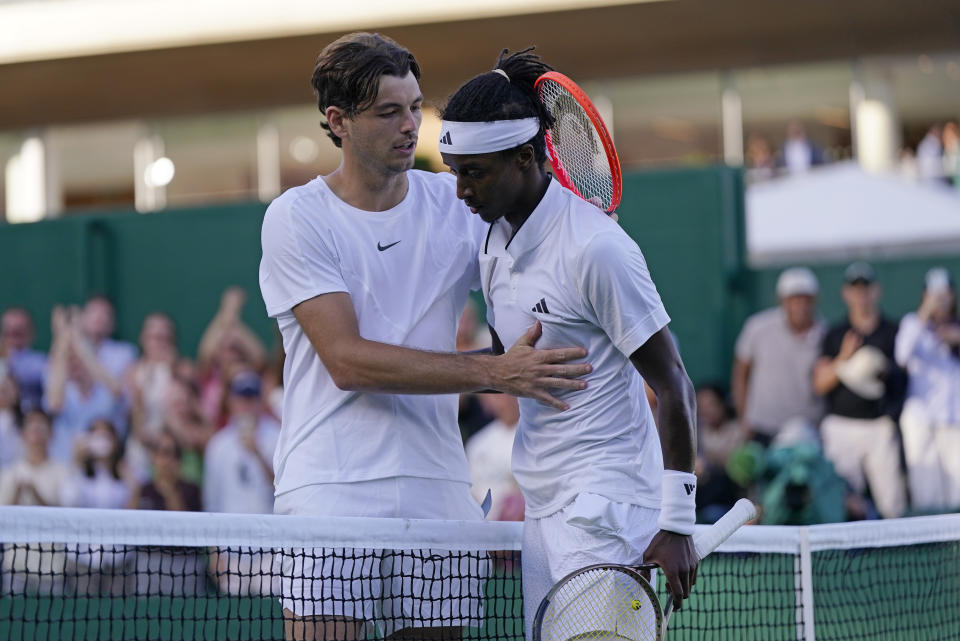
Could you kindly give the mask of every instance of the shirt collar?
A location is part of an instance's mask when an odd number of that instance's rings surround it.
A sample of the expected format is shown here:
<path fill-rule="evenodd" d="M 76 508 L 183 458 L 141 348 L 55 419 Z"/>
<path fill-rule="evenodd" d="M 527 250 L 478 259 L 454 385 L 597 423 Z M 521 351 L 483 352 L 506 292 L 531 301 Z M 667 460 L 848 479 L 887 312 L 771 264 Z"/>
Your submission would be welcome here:
<path fill-rule="evenodd" d="M 563 189 L 558 181 L 551 179 L 547 189 L 537 206 L 511 238 L 512 230 L 510 223 L 503 217 L 491 224 L 484 247 L 484 253 L 493 256 L 503 257 L 508 255 L 515 259 L 519 259 L 524 254 L 534 249 L 541 244 L 555 224 L 557 210 L 563 206 Z"/>

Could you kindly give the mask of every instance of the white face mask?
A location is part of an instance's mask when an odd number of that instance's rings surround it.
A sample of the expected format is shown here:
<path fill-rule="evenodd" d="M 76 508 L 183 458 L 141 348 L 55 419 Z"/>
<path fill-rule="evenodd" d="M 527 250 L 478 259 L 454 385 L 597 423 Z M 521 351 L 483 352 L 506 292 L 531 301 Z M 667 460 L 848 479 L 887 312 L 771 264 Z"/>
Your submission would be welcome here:
<path fill-rule="evenodd" d="M 98 433 L 94 433 L 89 436 L 87 440 L 87 450 L 92 457 L 97 458 L 102 458 L 107 456 L 113 451 L 113 443 L 110 437 L 106 435 Z"/>

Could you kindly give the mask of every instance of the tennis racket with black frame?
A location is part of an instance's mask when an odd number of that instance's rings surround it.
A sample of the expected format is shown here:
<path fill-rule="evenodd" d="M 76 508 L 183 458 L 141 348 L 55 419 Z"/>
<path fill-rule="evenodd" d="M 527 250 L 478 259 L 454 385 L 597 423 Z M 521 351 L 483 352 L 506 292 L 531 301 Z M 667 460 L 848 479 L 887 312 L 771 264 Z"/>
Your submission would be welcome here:
<path fill-rule="evenodd" d="M 634 567 L 611 564 L 598 564 L 575 571 L 562 579 L 550 590 L 539 606 L 533 625 L 533 641 L 569 641 L 573 640 L 620 641 L 662 641 L 672 610 L 672 599 L 668 597 L 665 607 L 661 606 L 655 590 L 643 573 L 654 568 L 651 564 Z M 756 517 L 756 508 L 748 499 L 742 499 L 712 526 L 694 536 L 694 544 L 700 560 L 708 555 L 744 524 Z"/>
<path fill-rule="evenodd" d="M 595 106 L 583 90 L 570 78 L 558 72 L 552 71 L 542 74 L 534 84 L 541 100 L 554 118 L 554 125 L 546 131 L 546 145 L 550 164 L 558 181 L 577 195 L 597 205 L 607 213 L 613 213 L 620 202 L 622 191 L 622 178 L 619 158 L 608 130 Z"/>

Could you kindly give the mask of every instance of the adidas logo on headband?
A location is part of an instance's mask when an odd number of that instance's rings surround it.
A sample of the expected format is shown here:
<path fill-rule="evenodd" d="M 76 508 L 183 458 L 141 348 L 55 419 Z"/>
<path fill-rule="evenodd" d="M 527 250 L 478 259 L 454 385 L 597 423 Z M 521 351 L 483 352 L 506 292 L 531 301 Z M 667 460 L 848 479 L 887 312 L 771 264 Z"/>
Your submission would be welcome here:
<path fill-rule="evenodd" d="M 491 121 L 466 122 L 443 120 L 441 126 L 442 135 L 439 140 L 440 151 L 447 153 L 464 155 L 489 153 L 514 148 L 533 139 L 540 129 L 540 120 L 536 117 Z M 458 142 L 454 143 L 452 133 L 456 129 Z"/>

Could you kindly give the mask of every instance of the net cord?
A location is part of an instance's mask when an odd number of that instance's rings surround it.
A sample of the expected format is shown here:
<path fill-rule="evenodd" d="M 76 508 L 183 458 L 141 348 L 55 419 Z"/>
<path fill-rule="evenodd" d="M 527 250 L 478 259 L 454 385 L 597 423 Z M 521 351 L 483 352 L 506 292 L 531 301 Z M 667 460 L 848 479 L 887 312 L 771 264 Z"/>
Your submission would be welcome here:
<path fill-rule="evenodd" d="M 522 522 L 446 521 L 357 517 L 316 517 L 238 514 L 187 513 L 35 507 L 3 506 L 0 510 L 0 543 L 40 542 L 187 546 L 309 547 L 313 546 L 403 549 L 429 548 L 459 550 L 466 546 L 478 550 L 520 550 L 522 538 Z M 722 553 L 750 552 L 800 555 L 803 534 L 808 535 L 811 553 L 826 550 L 897 546 L 956 541 L 960 536 L 960 514 L 808 526 L 746 526 L 739 529 L 716 550 Z M 696 526 L 695 536 L 709 527 Z"/>
<path fill-rule="evenodd" d="M 291 547 L 360 547 L 374 549 L 511 550 L 520 550 L 523 524 L 517 522 L 449 521 L 355 517 L 323 517 L 85 509 L 81 508 L 0 507 L 0 543 L 35 543 L 156 545 L 177 547 L 236 546 L 269 549 Z"/>

